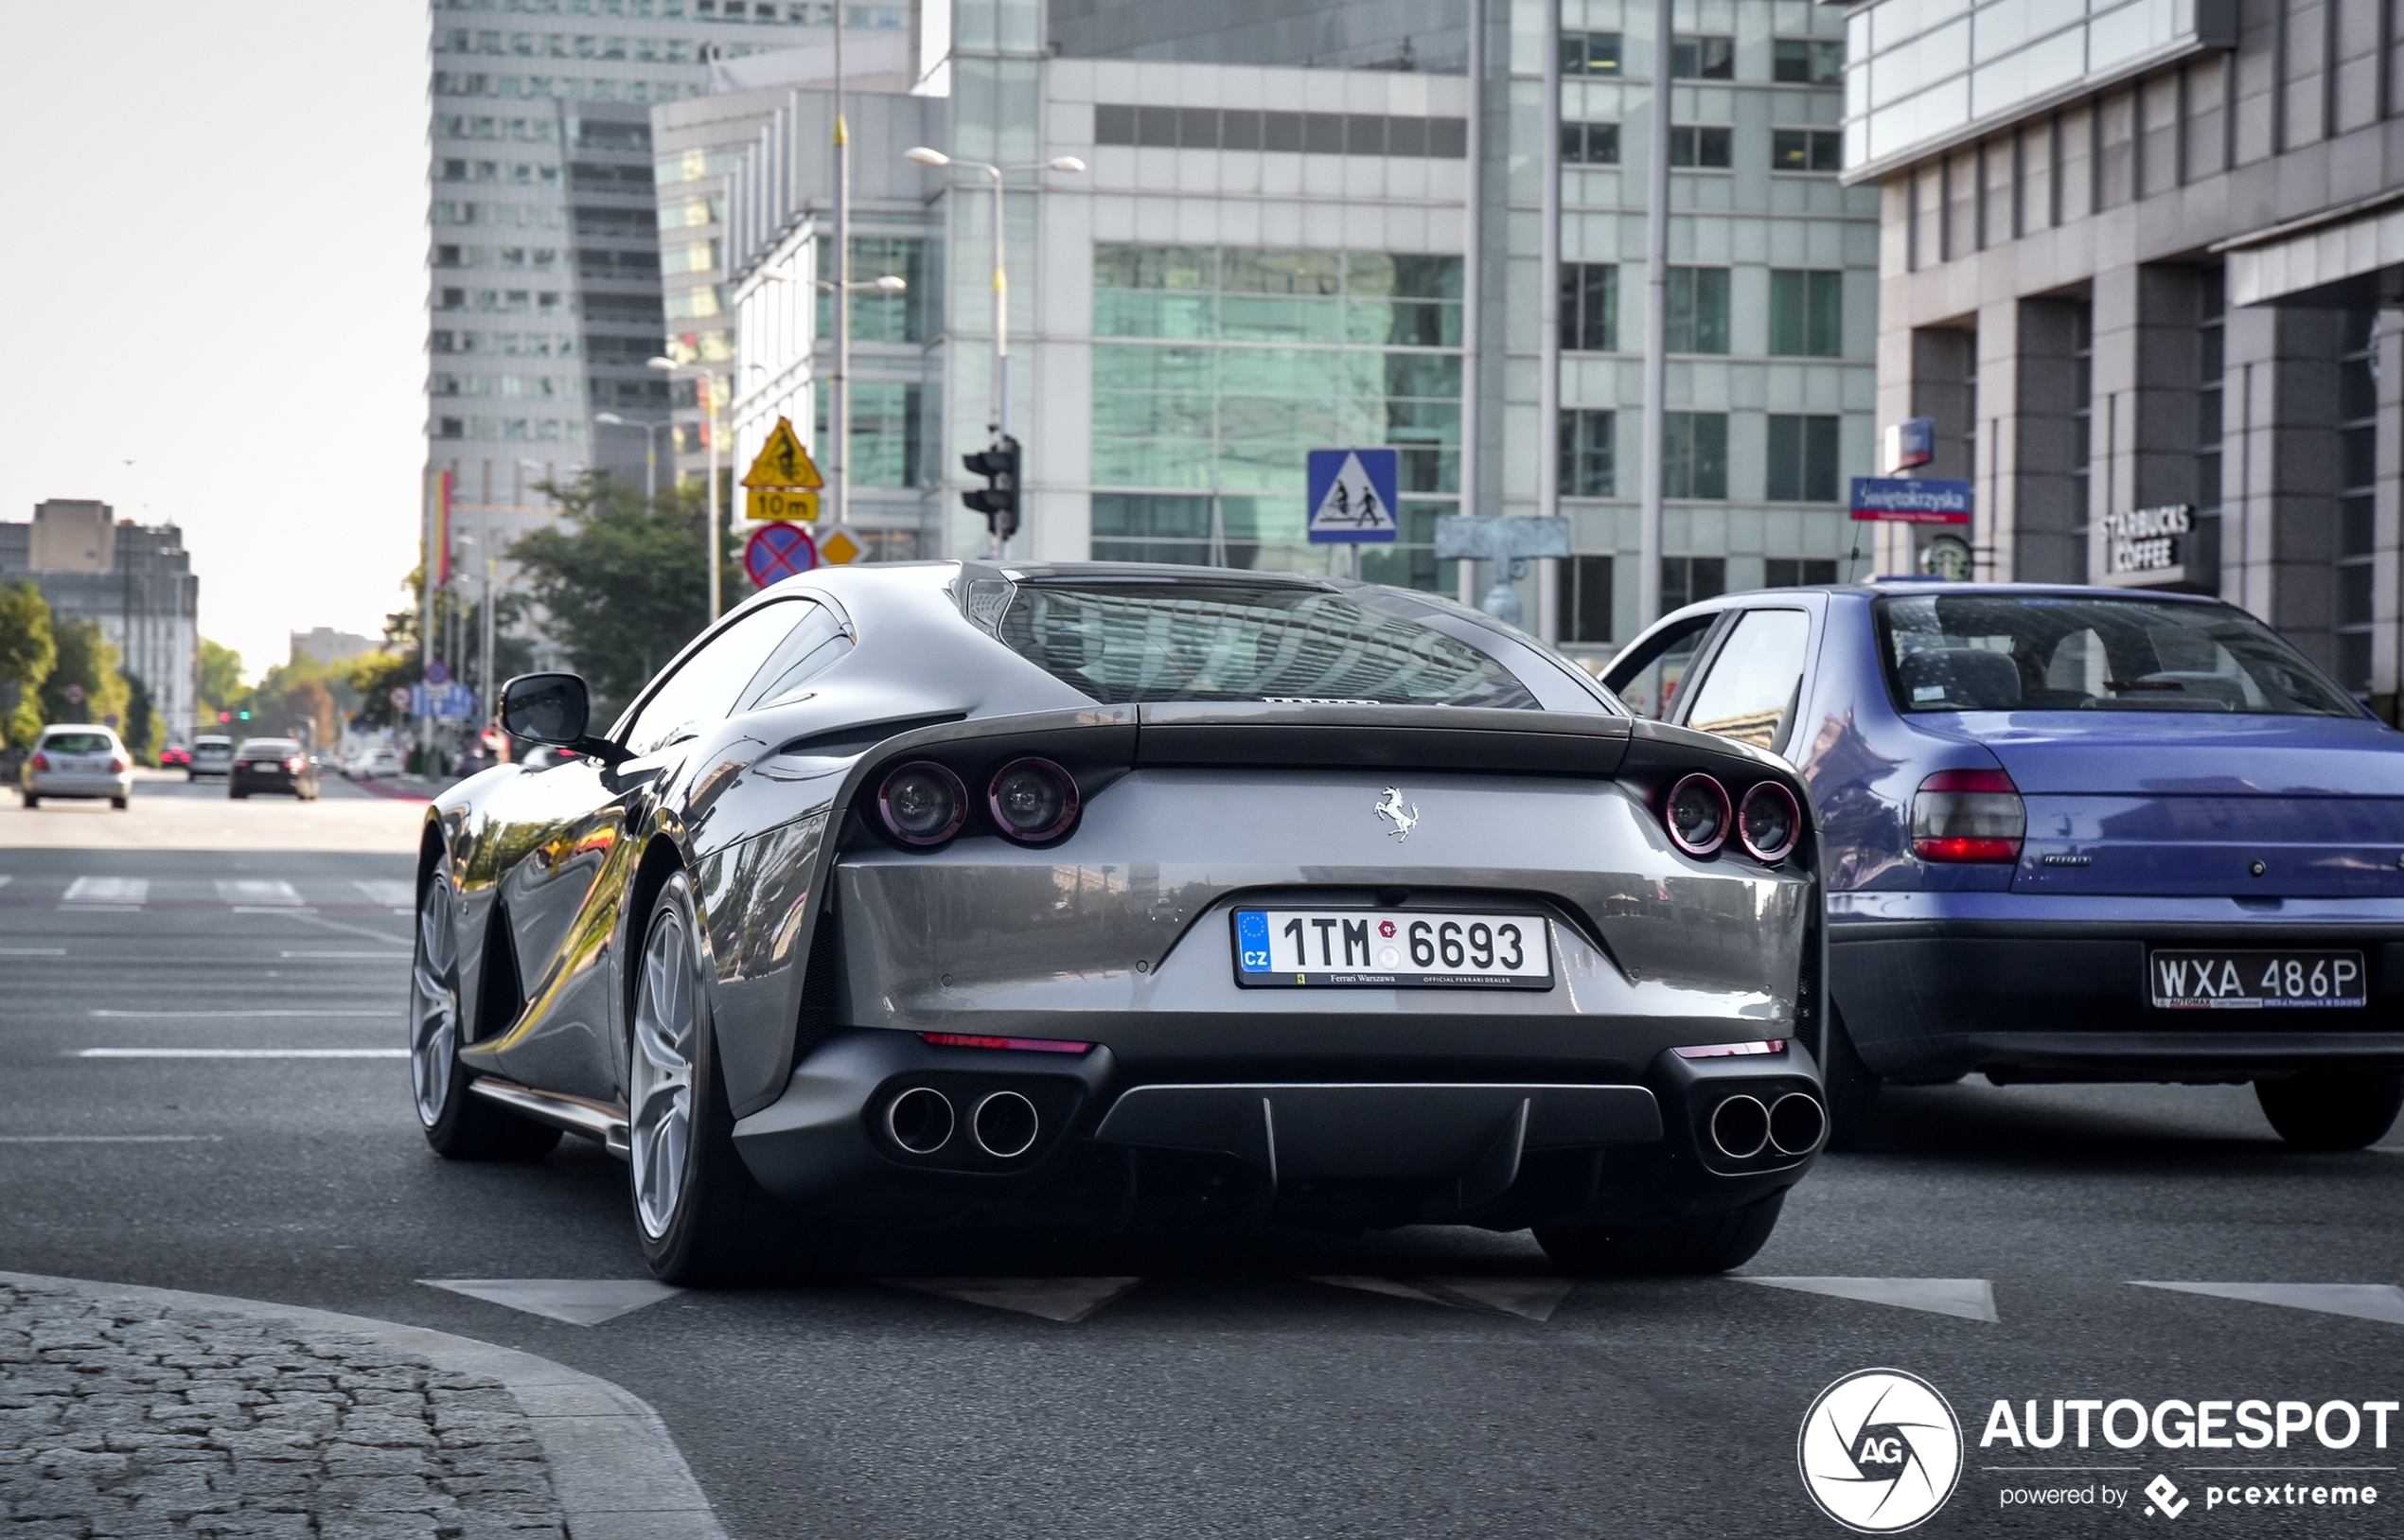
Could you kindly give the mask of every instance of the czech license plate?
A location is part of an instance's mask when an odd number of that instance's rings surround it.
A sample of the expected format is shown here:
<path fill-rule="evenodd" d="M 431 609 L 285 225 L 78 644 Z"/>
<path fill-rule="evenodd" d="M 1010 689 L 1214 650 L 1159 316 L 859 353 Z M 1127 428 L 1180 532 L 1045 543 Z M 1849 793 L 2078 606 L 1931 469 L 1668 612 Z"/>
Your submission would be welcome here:
<path fill-rule="evenodd" d="M 1243 909 L 1232 916 L 1238 982 L 1250 986 L 1448 986 L 1548 988 L 1552 982 L 1547 924 L 1541 914 L 1379 910 Z"/>
<path fill-rule="evenodd" d="M 2156 950 L 2148 958 L 2152 1003 L 2160 1009 L 2362 1008 L 2367 1004 L 2367 979 L 2360 951 L 2254 950 Z"/>

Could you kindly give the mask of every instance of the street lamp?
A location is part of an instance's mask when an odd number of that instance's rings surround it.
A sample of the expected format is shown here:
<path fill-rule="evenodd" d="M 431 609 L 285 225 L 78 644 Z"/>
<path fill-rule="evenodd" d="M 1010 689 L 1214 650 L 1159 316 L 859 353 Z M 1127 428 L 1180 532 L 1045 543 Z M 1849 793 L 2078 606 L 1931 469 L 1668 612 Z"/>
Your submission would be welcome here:
<path fill-rule="evenodd" d="M 905 162 L 930 168 L 960 168 L 991 176 L 995 194 L 994 218 L 994 325 L 996 350 L 991 431 L 997 440 L 1010 435 L 1010 368 L 1007 333 L 1007 289 L 1003 198 L 1005 175 L 1012 172 L 1051 170 L 1066 173 L 1083 173 L 1087 164 L 1075 156 L 1058 156 L 1045 162 L 1005 166 L 959 160 L 932 148 L 921 146 L 905 150 Z M 1006 538 L 1003 546 L 996 555 L 1006 556 Z"/>
<path fill-rule="evenodd" d="M 671 375 L 690 374 L 707 396 L 705 430 L 708 443 L 707 499 L 708 517 L 709 619 L 714 624 L 722 611 L 721 568 L 722 516 L 719 504 L 718 479 L 719 433 L 717 425 L 716 373 L 703 365 L 681 365 L 672 359 L 663 356 L 648 359 L 646 366 Z"/>
<path fill-rule="evenodd" d="M 673 418 L 655 422 L 641 422 L 624 418 L 613 413 L 599 413 L 592 418 L 597 425 L 638 430 L 646 432 L 646 502 L 656 507 L 657 434 L 661 430 L 673 428 Z"/>

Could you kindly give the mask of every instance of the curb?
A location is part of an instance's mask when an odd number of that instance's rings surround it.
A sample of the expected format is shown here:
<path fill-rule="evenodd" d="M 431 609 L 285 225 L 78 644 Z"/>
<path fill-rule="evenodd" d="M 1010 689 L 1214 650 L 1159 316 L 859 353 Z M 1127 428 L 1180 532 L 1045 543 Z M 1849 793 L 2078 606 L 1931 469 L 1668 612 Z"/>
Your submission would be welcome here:
<path fill-rule="evenodd" d="M 0 1282 L 173 1308 L 213 1311 L 365 1339 L 391 1350 L 420 1357 L 441 1369 L 497 1379 L 520 1404 L 542 1447 L 568 1532 L 577 1540 L 727 1540 L 724 1531 L 661 1419 L 648 1404 L 618 1385 L 529 1354 L 426 1328 L 266 1301 L 44 1275 L 0 1272 Z"/>

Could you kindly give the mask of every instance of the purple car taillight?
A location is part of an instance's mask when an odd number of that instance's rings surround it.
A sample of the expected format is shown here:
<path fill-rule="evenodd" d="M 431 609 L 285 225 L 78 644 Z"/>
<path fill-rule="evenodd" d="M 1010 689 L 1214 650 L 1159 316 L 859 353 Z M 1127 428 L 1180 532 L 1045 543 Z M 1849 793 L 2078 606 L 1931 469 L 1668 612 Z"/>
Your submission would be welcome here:
<path fill-rule="evenodd" d="M 1913 850 L 1923 860 L 1944 863 L 2013 862 L 2019 859 L 2026 825 L 2025 805 L 2008 773 L 1998 769 L 1941 770 L 1922 780 L 1913 804 Z"/>

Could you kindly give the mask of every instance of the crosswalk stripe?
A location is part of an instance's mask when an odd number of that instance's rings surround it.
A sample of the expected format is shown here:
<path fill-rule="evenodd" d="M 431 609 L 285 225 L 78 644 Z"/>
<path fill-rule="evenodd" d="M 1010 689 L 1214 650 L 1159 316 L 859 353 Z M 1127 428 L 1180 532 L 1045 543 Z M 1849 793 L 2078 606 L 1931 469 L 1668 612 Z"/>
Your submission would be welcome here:
<path fill-rule="evenodd" d="M 112 877 L 86 876 L 77 877 L 63 894 L 62 902 L 72 904 L 141 905 L 147 901 L 150 882 L 146 878 Z"/>
<path fill-rule="evenodd" d="M 684 1290 L 648 1279 L 550 1280 L 462 1280 L 420 1279 L 422 1284 L 573 1325 L 591 1327 L 679 1295 Z"/>
<path fill-rule="evenodd" d="M 1843 1277 L 1780 1277 L 1731 1275 L 1737 1282 L 1910 1309 L 1991 1323 L 1999 1321 L 1990 1281 L 1984 1279 Z"/>
<path fill-rule="evenodd" d="M 2134 1286 L 2249 1301 L 2404 1326 L 2404 1290 L 2393 1284 L 2332 1283 L 2278 1283 L 2130 1281 Z"/>

